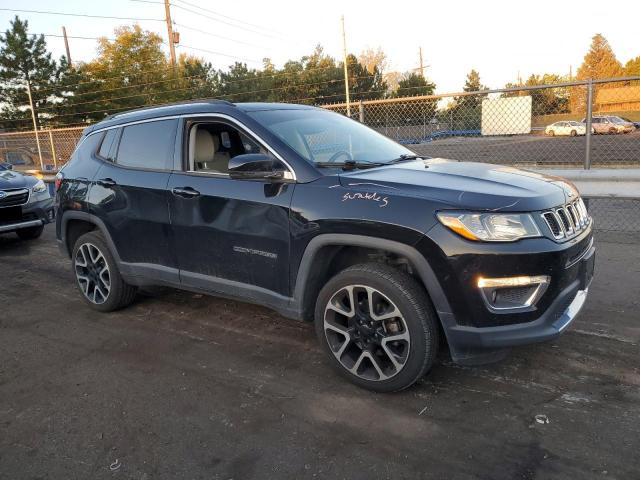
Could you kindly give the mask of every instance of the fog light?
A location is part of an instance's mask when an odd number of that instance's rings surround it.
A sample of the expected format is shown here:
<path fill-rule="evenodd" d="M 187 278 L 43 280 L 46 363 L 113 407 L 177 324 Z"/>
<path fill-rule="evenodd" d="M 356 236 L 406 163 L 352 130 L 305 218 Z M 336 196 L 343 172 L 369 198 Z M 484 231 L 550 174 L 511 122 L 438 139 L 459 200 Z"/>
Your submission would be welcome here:
<path fill-rule="evenodd" d="M 550 276 L 518 276 L 516 277 L 494 278 L 488 278 L 480 277 L 477 281 L 477 285 L 488 308 L 492 311 L 498 312 L 503 311 L 511 311 L 515 309 L 521 309 L 530 310 L 534 308 L 536 303 L 541 297 L 545 291 L 550 281 Z"/>

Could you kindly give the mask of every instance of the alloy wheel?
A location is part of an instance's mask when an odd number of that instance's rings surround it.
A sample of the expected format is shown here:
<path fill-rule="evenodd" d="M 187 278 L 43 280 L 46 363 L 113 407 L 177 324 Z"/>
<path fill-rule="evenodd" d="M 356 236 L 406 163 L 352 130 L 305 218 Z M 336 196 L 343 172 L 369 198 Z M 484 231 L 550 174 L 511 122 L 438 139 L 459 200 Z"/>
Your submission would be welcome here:
<path fill-rule="evenodd" d="M 335 292 L 326 305 L 324 315 L 324 333 L 332 353 L 344 368 L 357 377 L 372 381 L 388 380 L 398 374 L 404 367 L 408 359 L 410 348 L 410 335 L 405 320 L 397 306 L 385 295 L 372 287 L 361 285 L 348 285 Z"/>
<path fill-rule="evenodd" d="M 103 304 L 107 299 L 111 289 L 111 278 L 109 268 L 106 259 L 98 247 L 91 243 L 84 243 L 78 249 L 74 261 L 74 268 L 77 280 L 81 290 L 87 299 L 94 304 Z"/>

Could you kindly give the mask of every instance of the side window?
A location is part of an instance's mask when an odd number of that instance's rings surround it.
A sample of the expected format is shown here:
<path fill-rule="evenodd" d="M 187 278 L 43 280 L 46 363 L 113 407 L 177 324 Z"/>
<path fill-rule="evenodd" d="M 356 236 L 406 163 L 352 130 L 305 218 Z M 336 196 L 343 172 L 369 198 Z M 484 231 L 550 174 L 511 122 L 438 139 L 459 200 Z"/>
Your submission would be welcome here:
<path fill-rule="evenodd" d="M 114 143 L 119 133 L 119 129 L 115 128 L 108 130 L 104 136 L 97 154 L 100 158 L 112 161 L 113 159 L 113 150 L 115 146 Z"/>
<path fill-rule="evenodd" d="M 159 170 L 169 169 L 170 162 L 173 155 L 177 125 L 177 120 L 159 120 L 127 126 L 123 128 L 122 134 L 117 153 L 116 163 L 123 166 Z"/>
<path fill-rule="evenodd" d="M 213 173 L 227 174 L 229 160 L 238 155 L 253 153 L 270 154 L 267 150 L 259 145 L 256 141 L 243 132 L 225 123 L 219 122 L 196 123 L 189 128 L 188 161 L 188 169 L 192 171 L 201 171 Z"/>

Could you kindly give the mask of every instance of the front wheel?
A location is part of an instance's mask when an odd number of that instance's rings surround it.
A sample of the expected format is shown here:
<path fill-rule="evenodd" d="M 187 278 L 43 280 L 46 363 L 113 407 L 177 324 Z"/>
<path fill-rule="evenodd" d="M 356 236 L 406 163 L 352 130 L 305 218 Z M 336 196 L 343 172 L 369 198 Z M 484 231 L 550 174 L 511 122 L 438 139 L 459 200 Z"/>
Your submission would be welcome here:
<path fill-rule="evenodd" d="M 80 236 L 74 246 L 72 256 L 73 267 L 78 287 L 85 301 L 97 311 L 108 312 L 127 306 L 134 300 L 137 289 L 124 281 L 121 276 L 117 265 L 103 237 L 100 233 L 93 231 Z"/>
<path fill-rule="evenodd" d="M 575 137 L 577 135 L 577 131 L 575 130 L 571 130 L 570 135 L 570 136 Z"/>
<path fill-rule="evenodd" d="M 429 371 L 437 353 L 438 343 L 438 332 L 436 315 L 424 288 L 408 274 L 383 264 L 363 264 L 347 268 L 331 279 L 320 292 L 316 305 L 315 316 L 316 333 L 333 366 L 344 376 L 357 385 L 377 392 L 390 392 L 404 389 L 412 385 Z"/>

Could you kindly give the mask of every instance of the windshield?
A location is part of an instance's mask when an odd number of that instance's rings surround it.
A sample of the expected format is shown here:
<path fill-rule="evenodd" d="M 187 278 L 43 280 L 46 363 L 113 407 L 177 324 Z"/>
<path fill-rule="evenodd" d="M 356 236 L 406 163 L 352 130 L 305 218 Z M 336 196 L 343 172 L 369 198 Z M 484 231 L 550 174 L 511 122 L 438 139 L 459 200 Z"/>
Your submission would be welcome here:
<path fill-rule="evenodd" d="M 324 163 L 328 162 L 343 163 L 349 161 L 372 163 L 386 163 L 405 155 L 414 155 L 411 151 L 374 130 L 344 116 L 336 113 L 318 109 L 284 109 L 247 112 L 253 118 L 278 137 L 308 161 L 312 163 Z"/>
<path fill-rule="evenodd" d="M 610 121 L 617 124 L 625 123 L 621 118 L 617 117 L 609 117 Z"/>

